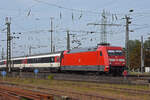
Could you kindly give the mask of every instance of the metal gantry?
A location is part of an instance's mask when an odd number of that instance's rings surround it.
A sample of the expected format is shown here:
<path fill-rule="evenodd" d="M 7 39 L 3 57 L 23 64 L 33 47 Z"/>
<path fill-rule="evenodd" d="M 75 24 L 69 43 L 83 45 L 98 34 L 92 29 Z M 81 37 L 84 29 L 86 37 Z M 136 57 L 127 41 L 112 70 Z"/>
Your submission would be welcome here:
<path fill-rule="evenodd" d="M 11 36 L 10 27 L 11 21 L 10 23 L 11 19 L 12 18 L 8 19 L 8 17 L 6 17 L 7 33 L 7 54 L 6 67 L 8 72 L 11 72 Z"/>

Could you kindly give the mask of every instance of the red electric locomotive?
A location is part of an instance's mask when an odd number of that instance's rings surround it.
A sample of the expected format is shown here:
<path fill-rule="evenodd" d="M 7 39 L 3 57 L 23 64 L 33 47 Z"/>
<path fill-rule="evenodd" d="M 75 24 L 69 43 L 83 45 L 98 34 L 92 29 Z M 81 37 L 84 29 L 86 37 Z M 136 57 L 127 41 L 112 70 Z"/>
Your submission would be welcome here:
<path fill-rule="evenodd" d="M 75 49 L 64 51 L 62 55 L 61 56 L 61 70 L 64 71 L 80 71 L 97 72 L 102 72 L 116 74 L 121 75 L 122 73 L 126 67 L 125 60 L 125 56 L 123 55 L 123 51 L 121 47 L 117 47 L 105 45 L 100 45 L 95 48 L 85 48 Z"/>

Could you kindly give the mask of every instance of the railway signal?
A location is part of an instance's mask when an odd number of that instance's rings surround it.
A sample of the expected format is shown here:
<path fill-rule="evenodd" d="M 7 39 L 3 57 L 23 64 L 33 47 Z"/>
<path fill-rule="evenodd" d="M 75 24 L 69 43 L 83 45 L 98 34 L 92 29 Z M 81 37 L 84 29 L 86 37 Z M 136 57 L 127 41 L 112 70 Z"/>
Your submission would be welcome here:
<path fill-rule="evenodd" d="M 1 74 L 3 76 L 3 80 L 6 75 L 7 74 L 6 71 L 2 71 Z"/>
<path fill-rule="evenodd" d="M 126 79 L 128 73 L 127 70 L 124 70 L 123 73 L 124 79 Z"/>
<path fill-rule="evenodd" d="M 38 69 L 34 69 L 35 77 L 36 79 L 37 77 L 37 75 L 39 71 Z"/>
<path fill-rule="evenodd" d="M 36 74 L 40 71 L 37 69 L 35 69 L 34 72 Z"/>

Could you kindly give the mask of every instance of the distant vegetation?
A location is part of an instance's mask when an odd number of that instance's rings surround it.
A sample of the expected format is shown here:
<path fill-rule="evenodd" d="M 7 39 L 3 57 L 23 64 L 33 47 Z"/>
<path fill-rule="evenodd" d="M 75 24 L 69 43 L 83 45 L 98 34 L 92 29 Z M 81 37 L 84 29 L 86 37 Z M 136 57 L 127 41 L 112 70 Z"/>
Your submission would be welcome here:
<path fill-rule="evenodd" d="M 141 64 L 141 42 L 138 40 L 130 40 L 129 43 L 129 67 L 132 69 L 136 69 L 140 68 Z M 146 67 L 150 67 L 150 38 L 144 42 L 144 60 L 145 58 L 144 63 L 145 63 L 144 66 Z"/>

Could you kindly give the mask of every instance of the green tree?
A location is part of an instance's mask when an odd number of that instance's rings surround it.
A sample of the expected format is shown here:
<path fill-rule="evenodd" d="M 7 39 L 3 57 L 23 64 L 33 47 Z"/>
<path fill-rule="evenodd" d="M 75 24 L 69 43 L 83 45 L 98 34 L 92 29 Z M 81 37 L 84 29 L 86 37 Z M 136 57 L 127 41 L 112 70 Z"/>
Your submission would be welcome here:
<path fill-rule="evenodd" d="M 130 40 L 129 43 L 129 65 L 130 69 L 134 69 L 133 68 L 135 69 L 140 68 L 141 64 L 141 42 L 138 40 Z M 149 39 L 145 41 L 144 44 L 144 66 L 150 66 L 150 38 L 147 38 Z"/>
<path fill-rule="evenodd" d="M 138 40 L 130 40 L 129 43 L 129 65 L 130 69 L 134 69 L 133 68 L 135 69 L 140 68 L 141 63 L 140 59 L 141 55 L 141 42 Z"/>
<path fill-rule="evenodd" d="M 144 57 L 145 67 L 150 67 L 150 38 L 149 36 L 148 41 L 147 39 L 144 43 L 144 54 L 145 56 Z"/>

